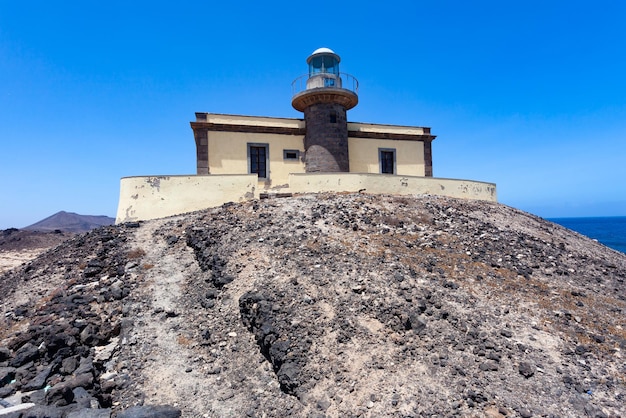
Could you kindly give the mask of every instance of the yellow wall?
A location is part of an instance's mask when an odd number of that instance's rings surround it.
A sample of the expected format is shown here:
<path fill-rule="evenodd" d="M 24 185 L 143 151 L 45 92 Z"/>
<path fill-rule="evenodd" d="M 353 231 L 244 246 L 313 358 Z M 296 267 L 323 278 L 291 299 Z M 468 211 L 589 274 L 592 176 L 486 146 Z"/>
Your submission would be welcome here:
<path fill-rule="evenodd" d="M 227 132 L 209 132 L 209 164 L 210 174 L 248 174 L 247 143 L 269 144 L 269 182 L 259 182 L 262 187 L 275 187 L 288 183 L 288 177 L 290 173 L 305 173 L 304 164 L 301 159 L 297 161 L 283 160 L 283 149 L 299 150 L 302 158 L 304 152 L 303 137 L 291 135 Z M 349 138 L 350 171 L 354 173 L 380 173 L 379 148 L 396 149 L 396 175 L 425 176 L 425 170 L 423 143 L 418 141 L 383 140 L 364 138 Z"/>
<path fill-rule="evenodd" d="M 200 176 L 161 176 L 127 177 L 121 179 L 120 186 L 120 196 L 116 218 L 116 223 L 159 218 L 219 206 L 227 202 L 240 202 L 258 197 L 256 175 L 244 175 Z"/>
<path fill-rule="evenodd" d="M 269 182 L 259 182 L 259 186 L 268 188 L 286 184 L 290 173 L 305 173 L 304 164 L 301 159 L 296 161 L 283 159 L 283 149 L 299 150 L 301 158 L 304 152 L 303 136 L 291 135 L 254 133 L 218 132 L 209 132 L 208 144 L 209 164 L 210 174 L 248 174 L 247 143 L 269 144 Z"/>
<path fill-rule="evenodd" d="M 303 161 L 283 160 L 283 149 L 299 150 L 302 158 L 304 151 L 304 135 L 294 135 L 216 131 L 208 131 L 209 174 L 248 174 L 247 143 L 269 144 L 269 180 L 259 182 L 260 188 L 272 188 L 282 186 L 288 183 L 288 174 L 293 173 L 305 173 Z M 396 175 L 425 176 L 424 145 L 422 141 L 373 139 L 369 138 L 349 137 L 349 153 L 350 173 L 380 173 L 379 148 L 396 149 Z M 248 126 L 301 129 L 305 129 L 305 122 L 301 119 L 278 118 L 198 113 L 197 120 L 217 124 L 240 126 Z M 416 135 L 425 135 L 425 128 L 419 127 L 371 124 L 348 122 L 349 132 Z"/>
<path fill-rule="evenodd" d="M 423 142 L 419 141 L 384 140 L 364 138 L 355 138 L 349 138 L 349 154 L 350 172 L 355 173 L 380 173 L 379 148 L 396 149 L 396 175 L 425 176 L 424 149 Z"/>

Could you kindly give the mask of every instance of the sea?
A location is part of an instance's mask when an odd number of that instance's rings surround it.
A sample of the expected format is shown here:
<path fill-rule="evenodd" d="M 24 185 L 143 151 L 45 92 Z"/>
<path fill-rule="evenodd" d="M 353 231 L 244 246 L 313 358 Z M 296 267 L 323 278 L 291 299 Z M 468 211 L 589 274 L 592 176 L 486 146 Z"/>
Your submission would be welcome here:
<path fill-rule="evenodd" d="M 620 216 L 618 217 L 588 217 L 566 218 L 549 218 L 548 220 L 580 233 L 598 241 L 606 246 L 626 254 L 626 216 Z"/>

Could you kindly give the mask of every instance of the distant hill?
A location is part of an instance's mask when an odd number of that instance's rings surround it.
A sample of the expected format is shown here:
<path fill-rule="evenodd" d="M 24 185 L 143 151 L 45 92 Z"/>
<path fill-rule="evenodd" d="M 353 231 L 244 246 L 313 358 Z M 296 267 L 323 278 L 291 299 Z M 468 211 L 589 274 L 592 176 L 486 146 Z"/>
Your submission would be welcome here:
<path fill-rule="evenodd" d="M 24 228 L 26 230 L 46 232 L 57 231 L 80 233 L 88 231 L 101 226 L 112 225 L 115 223 L 115 219 L 107 216 L 101 216 L 81 215 L 74 213 L 61 211 L 53 215 L 38 222 Z"/>

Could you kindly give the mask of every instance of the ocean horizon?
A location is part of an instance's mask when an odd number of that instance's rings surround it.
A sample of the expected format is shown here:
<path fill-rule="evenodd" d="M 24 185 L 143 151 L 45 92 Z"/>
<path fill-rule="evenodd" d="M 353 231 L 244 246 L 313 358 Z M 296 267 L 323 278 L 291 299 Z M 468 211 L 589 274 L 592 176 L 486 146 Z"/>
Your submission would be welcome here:
<path fill-rule="evenodd" d="M 545 218 L 548 220 L 568 228 L 597 241 L 610 248 L 626 254 L 626 216 L 616 216 L 612 217 L 580 217 L 558 218 Z"/>

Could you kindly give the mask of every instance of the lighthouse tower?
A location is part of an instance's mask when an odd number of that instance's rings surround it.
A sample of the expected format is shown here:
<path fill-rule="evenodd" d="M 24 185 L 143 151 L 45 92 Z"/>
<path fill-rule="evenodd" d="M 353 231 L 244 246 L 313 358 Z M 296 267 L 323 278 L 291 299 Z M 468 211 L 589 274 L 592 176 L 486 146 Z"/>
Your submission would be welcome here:
<path fill-rule="evenodd" d="M 349 172 L 348 133 L 346 111 L 356 106 L 358 102 L 358 81 L 351 75 L 339 72 L 340 57 L 328 48 L 318 48 L 307 59 L 309 70 L 307 74 L 296 79 L 292 85 L 294 92 L 292 100 L 292 105 L 295 109 L 304 113 L 306 125 L 306 132 L 304 142 L 305 153 L 304 158 L 306 172 Z"/>

